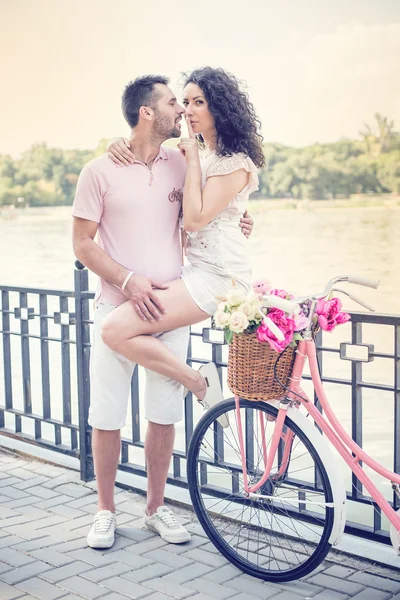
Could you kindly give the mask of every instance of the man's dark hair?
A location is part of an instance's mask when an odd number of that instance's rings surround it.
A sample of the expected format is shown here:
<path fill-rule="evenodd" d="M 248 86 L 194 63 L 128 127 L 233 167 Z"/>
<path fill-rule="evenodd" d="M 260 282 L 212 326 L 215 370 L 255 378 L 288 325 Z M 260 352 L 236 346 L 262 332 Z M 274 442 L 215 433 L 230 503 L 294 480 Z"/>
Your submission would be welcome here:
<path fill-rule="evenodd" d="M 135 127 L 139 119 L 139 111 L 141 106 L 146 106 L 154 108 L 158 99 L 158 94 L 155 88 L 156 84 L 168 85 L 169 81 L 167 77 L 159 75 L 146 75 L 137 78 L 129 83 L 125 88 L 122 97 L 122 110 L 125 119 L 131 127 Z"/>

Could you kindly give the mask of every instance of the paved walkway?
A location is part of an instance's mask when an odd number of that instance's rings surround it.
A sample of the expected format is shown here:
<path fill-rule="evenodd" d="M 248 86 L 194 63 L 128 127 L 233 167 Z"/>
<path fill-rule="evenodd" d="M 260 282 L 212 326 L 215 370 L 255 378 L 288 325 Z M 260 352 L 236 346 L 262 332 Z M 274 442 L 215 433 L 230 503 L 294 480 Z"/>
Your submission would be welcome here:
<path fill-rule="evenodd" d="M 400 599 L 400 572 L 348 557 L 331 555 L 317 571 L 300 581 L 276 585 L 251 578 L 230 565 L 211 545 L 191 512 L 179 508 L 175 509 L 193 535 L 191 543 L 183 545 L 168 545 L 158 536 L 141 529 L 141 516 L 144 504 L 144 496 L 116 489 L 118 526 L 116 542 L 112 549 L 99 551 L 88 548 L 85 539 L 96 509 L 95 485 L 82 483 L 77 472 L 0 450 L 0 600 L 125 600 L 129 599 L 162 600 L 180 599 L 201 600 L 253 600 L 257 599 L 288 600 L 343 600 L 349 598 L 364 600 Z"/>

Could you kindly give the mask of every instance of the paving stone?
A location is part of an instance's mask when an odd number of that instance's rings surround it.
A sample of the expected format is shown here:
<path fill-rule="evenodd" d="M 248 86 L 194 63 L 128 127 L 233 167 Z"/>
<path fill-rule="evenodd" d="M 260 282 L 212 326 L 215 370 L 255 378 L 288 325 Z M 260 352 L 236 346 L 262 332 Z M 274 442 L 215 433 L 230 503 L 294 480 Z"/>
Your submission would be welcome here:
<path fill-rule="evenodd" d="M 18 584 L 17 587 L 25 592 L 29 593 L 34 596 L 40 600 L 55 600 L 65 595 L 65 591 L 61 589 L 38 578 L 32 578 Z"/>
<path fill-rule="evenodd" d="M 43 509 L 47 509 L 54 506 L 63 505 L 71 500 L 72 499 L 68 496 L 64 495 L 60 495 L 53 497 L 46 500 L 40 501 L 40 507 Z"/>
<path fill-rule="evenodd" d="M 25 541 L 23 538 L 7 534 L 6 532 L 2 532 L 6 535 L 0 538 L 0 549 L 4 548 L 8 548 L 20 542 L 24 542 Z"/>
<path fill-rule="evenodd" d="M 41 519 L 32 525 L 33 528 L 37 530 L 45 529 L 54 525 L 60 525 L 67 520 L 63 517 L 58 515 L 51 515 L 47 517 L 42 519 Z"/>
<path fill-rule="evenodd" d="M 139 600 L 144 597 L 149 595 L 150 591 L 148 587 L 145 587 L 138 583 L 133 586 L 132 582 L 122 577 L 114 577 L 109 579 L 102 582 L 102 586 L 104 586 L 115 592 L 119 593 L 128 597 L 134 600 Z"/>
<path fill-rule="evenodd" d="M 4 573 L 8 571 L 9 571 L 14 568 L 13 566 L 4 562 L 0 562 L 0 574 Z"/>
<path fill-rule="evenodd" d="M 348 579 L 344 580 L 334 577 L 332 577 L 323 573 L 320 573 L 315 576 L 308 579 L 309 582 L 319 586 L 328 588 L 350 595 L 354 595 L 362 590 L 363 586 L 353 582 Z"/>
<path fill-rule="evenodd" d="M 50 564 L 56 567 L 60 567 L 73 562 L 73 558 L 65 554 L 60 553 L 55 550 L 51 548 L 44 548 L 40 549 L 37 549 L 29 552 L 30 556 L 42 561 Z"/>
<path fill-rule="evenodd" d="M 257 598 L 261 598 L 265 599 L 277 594 L 280 589 L 273 588 L 268 585 L 249 578 L 244 576 L 239 576 L 224 584 L 224 588 L 235 590 L 239 592 L 246 593 L 250 590 L 253 595 Z"/>
<path fill-rule="evenodd" d="M 319 593 L 315 596 L 312 597 L 312 600 L 347 600 L 350 596 L 339 593 L 332 590 L 324 590 Z"/>
<path fill-rule="evenodd" d="M 30 522 L 31 520 L 29 516 L 18 514 L 18 515 L 8 518 L 4 519 L 2 523 L 2 529 L 7 532 L 11 530 L 8 528 L 18 525 Z"/>
<path fill-rule="evenodd" d="M 240 594 L 234 596 L 232 600 L 256 600 L 255 596 L 254 596 L 250 593 L 238 593 Z M 196 596 L 192 599 L 194 600 L 198 600 L 197 596 Z M 299 596 L 296 596 L 296 600 L 299 600 Z M 303 600 L 305 596 L 301 596 L 301 600 Z M 270 600 L 275 600 L 275 595 L 274 597 Z M 278 588 L 277 587 L 276 592 L 278 592 Z M 251 588 L 249 588 L 249 591 L 251 591 Z"/>
<path fill-rule="evenodd" d="M 86 539 L 86 535 L 81 536 L 79 532 L 75 531 L 70 531 L 67 529 L 63 528 L 59 525 L 54 525 L 52 526 L 37 530 L 37 534 L 45 535 L 49 536 L 55 539 L 55 544 L 58 540 L 58 542 L 67 542 L 72 540 L 81 539 Z"/>
<path fill-rule="evenodd" d="M 360 583 L 366 587 L 370 587 L 375 588 L 379 590 L 392 592 L 393 594 L 400 592 L 400 582 L 396 581 L 390 579 L 377 576 L 366 572 L 357 572 L 350 577 L 349 581 Z"/>
<path fill-rule="evenodd" d="M 122 536 L 137 542 L 141 542 L 145 540 L 154 539 L 161 539 L 159 536 L 151 532 L 138 528 L 131 526 L 130 527 L 117 525 L 117 529 L 116 532 L 118 536 Z M 117 521 L 118 523 L 118 516 Z"/>
<path fill-rule="evenodd" d="M 315 585 L 309 582 L 308 578 L 307 581 L 298 580 L 284 583 L 279 583 L 279 585 L 282 589 L 295 594 L 301 594 L 305 597 L 309 596 L 314 597 L 317 593 L 322 591 L 320 586 Z"/>
<path fill-rule="evenodd" d="M 173 567 L 177 569 L 185 567 L 193 562 L 181 556 L 177 555 L 169 554 L 167 550 L 160 549 L 156 549 L 149 552 L 144 555 L 143 554 L 143 558 L 150 559 L 155 562 L 157 562 Z"/>
<path fill-rule="evenodd" d="M 7 489 L 3 489 L 2 492 L 5 496 L 8 496 L 10 500 L 16 500 L 29 498 L 29 494 L 22 490 L 18 489 L 15 487 L 7 487 Z"/>
<path fill-rule="evenodd" d="M 15 525 L 11 527 L 7 528 L 7 532 L 14 536 L 18 537 L 20 541 L 37 539 L 42 537 L 45 535 L 44 531 L 37 531 L 31 521 L 20 525 Z"/>
<path fill-rule="evenodd" d="M 115 552 L 126 548 L 131 546 L 131 545 L 135 543 L 133 540 L 120 536 L 116 535 L 114 544 L 111 549 L 103 550 L 102 553 L 105 554 L 111 554 Z M 85 529 L 86 532 L 85 539 L 89 529 Z"/>
<path fill-rule="evenodd" d="M 36 561 L 29 556 L 27 556 L 21 552 L 11 548 L 4 548 L 0 550 L 0 560 L 9 564 L 14 567 L 22 566 L 31 563 Z"/>
<path fill-rule="evenodd" d="M 189 559 L 194 562 L 200 562 L 206 564 L 215 568 L 224 566 L 229 563 L 225 558 L 220 555 L 214 555 L 213 553 L 207 552 L 199 548 L 195 548 L 194 550 L 190 550 L 185 554 L 185 558 Z"/>
<path fill-rule="evenodd" d="M 207 580 L 203 578 L 198 578 L 191 581 L 186 582 L 185 585 L 188 588 L 198 592 L 203 593 L 212 597 L 218 600 L 224 600 L 233 596 L 234 596 L 234 589 L 231 588 L 225 585 L 220 585 L 214 582 Z M 260 596 L 260 598 L 266 598 L 269 596 Z M 264 593 L 264 586 L 259 586 L 262 587 Z M 247 583 L 247 589 L 249 587 Z"/>
<path fill-rule="evenodd" d="M 37 506 L 25 505 L 27 506 L 20 507 L 17 509 L 19 513 L 25 516 L 36 519 L 43 519 L 52 515 L 47 511 L 43 510 Z"/>
<path fill-rule="evenodd" d="M 82 600 L 82 596 L 78 596 L 74 594 L 69 594 L 62 596 L 62 600 Z M 120 600 L 126 600 L 126 598 L 120 598 L 122 599 L 117 599 Z M 65 590 L 62 590 L 64 594 L 65 594 Z M 25 598 L 21 598 L 21 600 L 25 600 Z M 105 596 L 104 598 L 106 598 Z M 18 600 L 20 600 L 19 598 Z M 108 596 L 107 597 L 108 599 Z"/>
<path fill-rule="evenodd" d="M 81 576 L 87 579 L 96 583 L 100 582 L 103 580 L 129 572 L 131 567 L 129 565 L 117 563 L 112 563 L 112 564 L 101 567 L 94 569 L 89 570 L 84 572 Z M 141 568 L 140 571 L 144 571 Z"/>
<path fill-rule="evenodd" d="M 0 519 L 9 519 L 7 518 L 18 516 L 20 513 L 16 511 L 5 506 L 0 505 Z"/>
<path fill-rule="evenodd" d="M 334 565 L 324 570 L 324 574 L 344 579 L 353 575 L 356 571 L 355 569 L 339 565 Z"/>
<path fill-rule="evenodd" d="M 124 501 L 118 504 L 118 512 L 121 512 L 127 513 L 137 517 L 143 517 L 143 506 L 137 504 L 131 500 L 126 501 L 125 499 Z"/>
<path fill-rule="evenodd" d="M 192 536 L 190 541 L 183 544 L 169 544 L 168 551 L 177 554 L 185 554 L 189 551 L 201 547 L 203 550 L 206 543 L 204 539 L 199 536 Z"/>
<path fill-rule="evenodd" d="M 43 484 L 45 488 L 53 489 L 59 486 L 64 483 L 76 483 L 80 484 L 79 472 L 71 472 L 69 471 L 62 474 L 55 478 L 50 479 L 50 480 Z M 87 486 L 87 484 L 84 485 Z"/>
<path fill-rule="evenodd" d="M 201 563 L 192 563 L 186 567 L 173 571 L 169 574 L 162 578 L 177 584 L 183 584 L 194 579 L 202 577 L 209 579 L 205 576 L 212 572 L 212 567 L 205 565 Z M 219 580 L 217 583 L 221 583 Z"/>
<path fill-rule="evenodd" d="M 48 499 L 57 497 L 58 494 L 52 490 L 42 487 L 39 485 L 35 486 L 34 486 L 29 489 L 29 493 L 43 499 Z"/>
<path fill-rule="evenodd" d="M 83 496 L 92 495 L 93 491 L 81 485 L 74 483 L 65 483 L 67 484 L 62 484 L 53 489 L 52 493 L 61 494 L 59 493 L 65 494 L 75 499 L 85 497 Z"/>
<path fill-rule="evenodd" d="M 194 535 L 198 535 L 204 538 L 208 541 L 208 537 L 207 535 L 199 523 L 191 523 L 185 527 L 187 530 Z"/>
<path fill-rule="evenodd" d="M 227 582 L 240 575 L 241 571 L 232 565 L 228 564 L 218 569 L 211 569 L 209 566 L 208 569 L 209 569 L 204 576 L 205 579 L 216 582 L 221 584 Z"/>
<path fill-rule="evenodd" d="M 14 487 L 21 490 L 25 490 L 37 485 L 42 485 L 50 480 L 46 477 L 42 475 L 36 475 L 36 474 L 32 476 L 32 477 L 17 484 L 16 483 Z"/>
<path fill-rule="evenodd" d="M 88 547 L 84 548 L 80 548 L 76 550 L 72 550 L 67 553 L 67 555 L 75 559 L 86 563 L 93 566 L 104 566 L 112 563 L 114 559 L 113 558 L 113 554 L 103 555 L 96 550 Z"/>
<path fill-rule="evenodd" d="M 171 600 L 171 596 L 158 592 L 154 592 L 156 593 L 151 593 L 150 595 L 145 597 L 145 600 Z M 196 600 L 201 600 L 199 595 L 197 594 L 195 595 L 190 597 L 191 599 Z M 214 600 L 209 597 L 208 596 L 206 600 Z M 108 600 L 107 596 L 104 600 Z M 125 599 L 126 600 L 126 596 Z"/>
<path fill-rule="evenodd" d="M 27 495 L 25 497 L 17 499 L 10 499 L 9 497 L 7 502 L 2 501 L 2 506 L 6 506 L 8 508 L 14 509 L 20 507 L 20 506 L 33 505 L 34 501 L 31 496 Z"/>
<path fill-rule="evenodd" d="M 86 539 L 84 539 L 80 537 L 81 538 L 60 543 L 53 546 L 54 549 L 61 553 L 68 552 L 86 547 L 87 547 L 87 543 Z"/>
<path fill-rule="evenodd" d="M 86 600 L 95 600 L 95 599 L 105 595 L 105 589 L 97 584 L 90 581 L 84 579 L 78 576 L 76 576 L 63 581 L 59 583 L 59 587 L 73 593 L 77 594 L 79 598 L 83 598 Z"/>
<path fill-rule="evenodd" d="M 56 568 L 44 573 L 41 577 L 46 580 L 52 583 L 57 583 L 63 580 L 74 576 L 86 571 L 90 571 L 90 566 L 86 563 L 75 561 L 61 567 Z"/>
<path fill-rule="evenodd" d="M 5 488 L 6 488 L 10 487 L 17 483 L 19 483 L 22 481 L 18 478 L 14 477 L 10 476 L 12 477 L 7 477 L 0 480 L 0 489 L 2 494 L 3 492 L 6 496 Z"/>
<path fill-rule="evenodd" d="M 112 594 L 108 594 L 100 599 L 103 600 L 127 600 L 127 596 L 126 595 L 122 595 L 118 593 L 110 593 Z M 68 600 L 68 597 L 64 598 L 61 599 L 63 600 Z M 149 598 L 150 598 L 150 596 L 146 596 L 146 600 Z M 161 597 L 160 599 L 156 599 L 158 600 L 162 600 Z M 171 599 L 167 597 L 169 599 L 167 600 L 171 600 Z"/>
<path fill-rule="evenodd" d="M 147 580 L 152 579 L 159 577 L 175 583 L 182 583 L 175 580 L 175 582 L 171 579 L 166 579 L 163 575 L 182 573 L 183 569 L 177 572 L 172 570 L 172 568 L 162 564 L 158 563 L 154 563 L 146 567 L 137 569 L 133 571 L 129 571 L 124 574 L 124 578 L 137 583 L 141 583 Z"/>
<path fill-rule="evenodd" d="M 31 471 L 21 467 L 18 466 L 13 469 L 9 469 L 8 472 L 11 475 L 18 478 L 18 479 L 27 480 L 32 478 L 36 475 Z M 2 480 L 5 477 L 1 477 Z M 7 476 L 6 474 L 3 475 Z"/>
<path fill-rule="evenodd" d="M 387 592 L 380 591 L 374 588 L 369 588 L 364 589 L 356 595 L 352 596 L 352 600 L 387 600 L 393 597 L 391 593 L 386 591 Z"/>
<path fill-rule="evenodd" d="M 92 515 L 84 513 L 82 517 L 71 519 L 69 517 L 63 516 L 64 519 L 69 519 L 61 523 L 60 526 L 67 529 L 74 530 L 78 529 L 84 526 L 84 527 L 89 528 L 93 523 L 93 519 Z"/>
<path fill-rule="evenodd" d="M 193 596 L 193 590 L 189 588 L 182 585 L 178 585 L 169 581 L 165 581 L 163 577 L 150 580 L 146 581 L 143 585 L 153 590 L 164 593 L 168 596 L 172 596 L 178 600 L 182 600 L 191 596 Z"/>
<path fill-rule="evenodd" d="M 67 518 L 70 519 L 74 519 L 83 516 L 88 513 L 86 513 L 78 509 L 73 508 L 69 506 L 61 505 L 55 505 L 57 506 L 53 506 L 49 509 L 51 512 Z"/>
<path fill-rule="evenodd" d="M 152 550 L 164 547 L 164 550 L 168 545 L 168 553 L 172 545 L 164 541 L 161 537 L 157 535 L 157 536 L 151 538 L 140 542 L 141 543 L 133 544 L 128 547 L 126 551 L 135 554 L 139 554 L 141 555 Z"/>
<path fill-rule="evenodd" d="M 275 596 L 273 596 L 273 600 L 303 600 L 305 596 L 296 594 L 286 591 L 284 591 Z M 237 596 L 235 596 L 235 600 L 237 599 Z"/>
<path fill-rule="evenodd" d="M 51 569 L 51 566 L 41 561 L 36 561 L 25 565 L 3 574 L 0 576 L 2 580 L 11 585 L 16 584 L 25 580 L 31 578 L 35 576 Z"/>
<path fill-rule="evenodd" d="M 22 596 L 24 594 L 23 593 L 20 589 L 12 587 L 4 582 L 0 581 L 0 599 L 3 600 L 14 600 Z"/>
<path fill-rule="evenodd" d="M 144 567 L 154 562 L 152 558 L 148 556 L 150 555 L 141 556 L 126 552 L 125 550 L 118 550 L 118 551 L 107 554 L 107 556 L 112 555 L 112 562 L 120 562 L 131 567 L 135 569 Z"/>

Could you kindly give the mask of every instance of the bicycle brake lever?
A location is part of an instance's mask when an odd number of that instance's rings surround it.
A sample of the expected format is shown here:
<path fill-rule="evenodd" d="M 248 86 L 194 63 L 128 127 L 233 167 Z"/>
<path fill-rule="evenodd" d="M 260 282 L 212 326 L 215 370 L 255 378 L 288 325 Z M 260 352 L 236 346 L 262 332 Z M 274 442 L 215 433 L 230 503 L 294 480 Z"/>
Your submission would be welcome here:
<path fill-rule="evenodd" d="M 359 304 L 368 310 L 375 313 L 375 309 L 364 301 L 361 300 L 355 296 L 346 291 L 339 288 L 332 288 L 331 292 L 332 291 L 336 291 L 344 294 L 350 298 L 350 299 Z"/>

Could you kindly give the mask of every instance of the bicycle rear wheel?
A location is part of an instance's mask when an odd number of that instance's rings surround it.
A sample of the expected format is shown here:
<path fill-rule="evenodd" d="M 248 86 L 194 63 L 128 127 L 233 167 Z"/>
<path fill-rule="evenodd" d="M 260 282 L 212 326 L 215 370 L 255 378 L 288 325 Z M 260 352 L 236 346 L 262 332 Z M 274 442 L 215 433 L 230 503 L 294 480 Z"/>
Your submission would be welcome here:
<path fill-rule="evenodd" d="M 334 513 L 332 490 L 326 470 L 316 450 L 308 438 L 290 418 L 286 417 L 283 438 L 291 441 L 290 453 L 286 453 L 282 438 L 270 476 L 255 497 L 247 497 L 245 493 L 234 399 L 220 403 L 202 417 L 193 434 L 188 452 L 187 473 L 191 498 L 197 517 L 214 546 L 233 564 L 246 573 L 267 581 L 284 582 L 300 578 L 314 570 L 325 557 L 331 546 L 329 539 L 332 530 Z M 276 408 L 264 402 L 240 400 L 240 410 L 245 441 L 247 478 L 250 486 L 260 480 L 264 472 L 264 462 L 275 426 Z M 223 413 L 227 415 L 230 425 L 223 430 L 216 419 Z"/>

